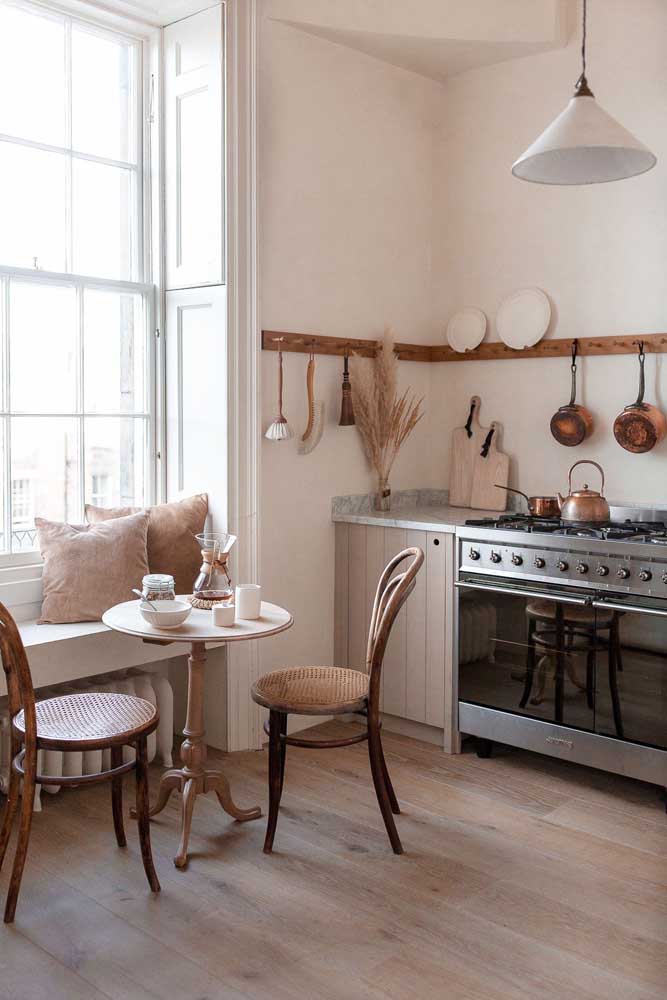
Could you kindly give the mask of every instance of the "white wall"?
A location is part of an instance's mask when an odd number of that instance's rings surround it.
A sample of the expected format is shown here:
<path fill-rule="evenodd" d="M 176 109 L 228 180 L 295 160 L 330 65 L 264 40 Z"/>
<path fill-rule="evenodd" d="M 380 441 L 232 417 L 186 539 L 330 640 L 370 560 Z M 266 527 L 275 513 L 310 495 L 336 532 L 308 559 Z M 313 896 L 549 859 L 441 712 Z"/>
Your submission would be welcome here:
<path fill-rule="evenodd" d="M 551 296 L 554 318 L 549 335 L 567 338 L 667 331 L 667 4 L 662 0 L 590 0 L 589 9 L 588 80 L 601 105 L 644 141 L 658 157 L 658 167 L 644 176 L 611 184 L 577 188 L 548 187 L 521 182 L 511 175 L 510 165 L 566 104 L 579 71 L 579 23 L 568 48 L 471 71 L 447 81 L 439 139 L 434 279 L 437 318 L 443 322 L 462 305 L 480 305 L 492 320 L 503 297 L 517 287 L 540 286 Z M 483 400 L 482 423 L 497 419 L 504 425 L 504 450 L 512 455 L 512 482 L 529 493 L 564 490 L 569 464 L 580 458 L 594 457 L 604 465 L 611 499 L 667 502 L 667 441 L 646 456 L 624 453 L 612 436 L 615 415 L 637 395 L 637 365 L 632 357 L 581 359 L 581 400 L 593 411 L 597 427 L 591 439 L 579 448 L 563 448 L 550 437 L 549 417 L 569 397 L 569 360 L 500 361 L 441 366 L 432 405 L 440 407 L 442 426 L 449 428 L 465 421 L 468 396 L 477 392 Z M 667 408 L 664 355 L 647 359 L 647 400 Z M 443 446 L 441 460 L 448 462 L 447 448 Z"/>
<path fill-rule="evenodd" d="M 438 84 L 266 18 L 261 22 L 260 161 L 260 231 L 261 325 L 267 329 L 374 338 L 389 324 L 400 341 L 429 342 L 434 336 L 430 248 L 436 136 L 443 91 Z M 298 455 L 296 441 L 262 444 L 261 579 L 268 599 L 285 603 L 296 616 L 292 632 L 260 644 L 264 669 L 287 664 L 331 662 L 333 650 L 333 532 L 329 506 L 333 495 L 369 491 L 374 487 L 354 428 L 338 428 L 342 359 L 316 359 L 316 395 L 327 403 L 327 424 L 322 442 L 310 456 Z M 443 475 L 430 464 L 431 431 L 425 418 L 396 464 L 391 482 L 394 489 L 440 484 Z M 302 433 L 306 422 L 305 385 L 306 355 L 285 356 L 285 413 L 296 435 Z M 265 352 L 262 358 L 264 431 L 276 413 L 277 354 Z M 401 375 L 421 395 L 429 390 L 432 365 L 402 364 Z"/>
<path fill-rule="evenodd" d="M 582 189 L 544 188 L 513 179 L 510 164 L 566 104 L 578 74 L 578 25 L 567 48 L 470 71 L 440 85 L 270 19 L 272 2 L 265 0 L 260 39 L 260 228 L 261 324 L 265 328 L 371 338 L 389 323 L 402 341 L 442 342 L 448 317 L 461 305 L 480 305 L 492 319 L 502 298 L 515 288 L 537 285 L 549 292 L 555 312 L 550 336 L 567 337 L 667 330 L 667 4 L 658 0 L 591 0 L 589 7 L 589 80 L 602 105 L 653 148 L 660 164 L 646 176 L 609 185 Z M 581 399 L 595 412 L 596 430 L 590 442 L 574 450 L 560 447 L 549 437 L 549 417 L 569 396 L 568 360 L 512 361 L 423 366 L 403 363 L 400 375 L 427 397 L 428 415 L 396 464 L 392 487 L 446 486 L 450 428 L 464 421 L 469 395 L 483 396 L 483 424 L 497 418 L 504 426 L 504 447 L 512 456 L 512 481 L 530 492 L 564 489 L 568 466 L 577 458 L 595 457 L 606 467 L 612 500 L 667 501 L 666 443 L 647 456 L 630 456 L 617 446 L 610 431 L 615 414 L 636 395 L 636 362 L 624 357 L 581 360 Z M 341 361 L 317 358 L 317 395 L 327 403 L 327 424 L 322 444 L 308 457 L 298 455 L 295 441 L 262 445 L 261 574 L 266 596 L 290 606 L 297 620 L 292 632 L 261 644 L 262 667 L 332 660 L 333 538 L 329 509 L 332 495 L 371 490 L 373 483 L 353 428 L 337 428 Z M 305 427 L 305 356 L 287 355 L 285 412 L 296 433 Z M 262 356 L 264 429 L 276 413 L 277 355 Z M 667 408 L 662 357 L 648 359 L 648 394 Z"/>

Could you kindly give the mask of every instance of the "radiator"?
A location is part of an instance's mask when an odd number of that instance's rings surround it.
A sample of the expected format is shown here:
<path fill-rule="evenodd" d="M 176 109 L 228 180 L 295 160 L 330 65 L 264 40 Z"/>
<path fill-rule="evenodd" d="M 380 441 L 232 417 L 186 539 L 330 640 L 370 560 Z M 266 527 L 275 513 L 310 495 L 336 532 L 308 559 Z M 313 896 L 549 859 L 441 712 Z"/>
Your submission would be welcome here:
<path fill-rule="evenodd" d="M 157 706 L 160 717 L 158 728 L 147 740 L 148 761 L 156 759 L 166 767 L 172 767 L 173 723 L 173 693 L 168 679 L 160 674 L 135 669 L 105 675 L 41 689 L 36 693 L 38 702 L 56 696 L 87 691 L 124 693 L 139 696 Z M 38 756 L 38 771 L 54 777 L 93 773 L 110 768 L 110 750 L 98 751 L 72 752 L 41 750 Z M 11 724 L 7 707 L 7 701 L 4 697 L 0 702 L 0 791 L 7 793 L 11 761 Z M 35 797 L 35 809 L 40 810 L 40 790 L 55 795 L 61 786 L 38 786 Z M 123 750 L 124 760 L 132 760 L 136 751 L 126 746 Z"/>
<path fill-rule="evenodd" d="M 495 662 L 495 640 L 497 625 L 497 611 L 492 602 L 480 600 L 478 596 L 473 597 L 466 594 L 461 596 L 459 604 L 459 663 L 462 664 L 484 660 Z"/>

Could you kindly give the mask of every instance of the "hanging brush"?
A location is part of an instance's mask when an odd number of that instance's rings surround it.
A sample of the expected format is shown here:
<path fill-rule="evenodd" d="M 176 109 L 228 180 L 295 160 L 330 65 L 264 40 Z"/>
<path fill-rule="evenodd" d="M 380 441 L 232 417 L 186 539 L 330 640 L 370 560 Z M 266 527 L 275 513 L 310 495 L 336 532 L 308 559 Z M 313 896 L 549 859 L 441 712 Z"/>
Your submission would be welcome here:
<path fill-rule="evenodd" d="M 315 400 L 314 384 L 315 368 L 314 354 L 311 350 L 306 376 L 307 392 L 308 419 L 306 428 L 299 443 L 298 449 L 300 454 L 310 454 L 319 443 L 323 434 L 325 414 L 325 402 Z"/>
<path fill-rule="evenodd" d="M 352 396 L 352 390 L 350 382 L 348 365 L 349 361 L 349 357 L 345 353 L 344 360 L 344 365 L 342 389 L 341 409 L 339 422 L 339 426 L 350 426 L 355 424 Z"/>
<path fill-rule="evenodd" d="M 282 412 L 283 400 L 283 354 L 281 348 L 278 352 L 279 368 L 278 393 L 278 417 L 274 420 L 266 431 L 265 436 L 268 440 L 275 441 L 279 441 L 289 439 L 293 436 L 292 432 Z"/>

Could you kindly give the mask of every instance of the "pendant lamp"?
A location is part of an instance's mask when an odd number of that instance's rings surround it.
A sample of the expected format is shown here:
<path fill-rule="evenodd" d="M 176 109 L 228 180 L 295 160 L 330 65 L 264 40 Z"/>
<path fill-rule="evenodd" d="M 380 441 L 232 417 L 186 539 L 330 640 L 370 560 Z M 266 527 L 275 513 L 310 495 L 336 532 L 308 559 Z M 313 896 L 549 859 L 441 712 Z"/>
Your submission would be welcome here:
<path fill-rule="evenodd" d="M 598 105 L 586 79 L 586 34 L 587 0 L 583 0 L 582 71 L 575 87 L 574 95 L 565 109 L 512 166 L 512 173 L 520 179 L 536 183 L 559 185 L 579 185 L 601 183 L 618 180 L 646 172 L 656 164 L 656 156 L 611 116 Z"/>

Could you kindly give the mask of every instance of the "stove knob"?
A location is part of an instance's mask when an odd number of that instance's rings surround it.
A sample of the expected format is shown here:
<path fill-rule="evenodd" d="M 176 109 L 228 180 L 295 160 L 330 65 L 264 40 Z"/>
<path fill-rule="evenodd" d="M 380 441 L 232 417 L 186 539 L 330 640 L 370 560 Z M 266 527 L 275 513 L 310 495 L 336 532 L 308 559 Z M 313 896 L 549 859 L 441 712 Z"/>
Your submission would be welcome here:
<path fill-rule="evenodd" d="M 630 578 L 630 570 L 622 566 L 617 569 L 617 575 L 619 578 L 624 580 Z"/>
<path fill-rule="evenodd" d="M 559 571 L 563 572 L 567 571 L 569 567 L 568 563 L 564 560 L 560 559 L 557 564 L 557 567 Z"/>
<path fill-rule="evenodd" d="M 480 551 L 473 548 L 471 548 L 469 552 L 469 558 L 474 561 L 478 561 L 480 558 Z"/>
<path fill-rule="evenodd" d="M 607 566 L 600 564 L 596 568 L 596 574 L 602 577 L 606 577 L 609 573 L 609 570 Z"/>
<path fill-rule="evenodd" d="M 588 573 L 589 568 L 587 564 L 583 562 L 579 562 L 576 567 L 576 572 L 582 575 Z"/>
<path fill-rule="evenodd" d="M 520 554 L 514 553 L 511 560 L 513 565 L 518 566 L 523 565 L 523 559 Z"/>
<path fill-rule="evenodd" d="M 652 578 L 652 573 L 649 569 L 641 568 L 638 574 L 639 578 L 642 582 L 649 582 Z"/>
<path fill-rule="evenodd" d="M 495 564 L 500 563 L 502 558 L 500 552 L 492 551 L 490 555 L 491 562 Z"/>
<path fill-rule="evenodd" d="M 534 560 L 534 566 L 539 569 L 545 568 L 546 563 L 544 557 L 536 556 Z M 667 576 L 667 572 L 665 575 Z"/>

